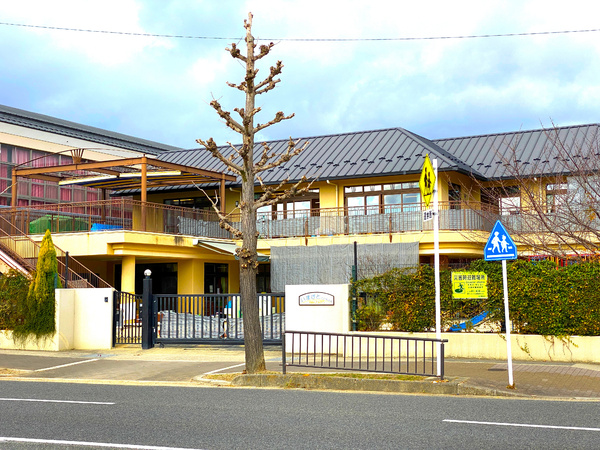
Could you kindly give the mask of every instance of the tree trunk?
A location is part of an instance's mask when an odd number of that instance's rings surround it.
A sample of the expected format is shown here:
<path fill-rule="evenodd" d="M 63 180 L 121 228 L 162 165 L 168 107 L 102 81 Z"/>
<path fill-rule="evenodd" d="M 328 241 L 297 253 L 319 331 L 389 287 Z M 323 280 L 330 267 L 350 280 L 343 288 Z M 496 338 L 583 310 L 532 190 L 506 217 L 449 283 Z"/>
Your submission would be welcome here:
<path fill-rule="evenodd" d="M 240 282 L 241 306 L 243 317 L 246 368 L 247 373 L 257 373 L 265 370 L 265 363 L 263 349 L 263 339 L 260 321 L 256 285 L 257 263 L 256 211 L 252 206 L 254 193 L 254 186 L 250 180 L 245 180 L 250 185 L 242 190 L 243 200 L 246 206 L 242 208 L 242 215 L 243 245 L 239 256 L 240 264 Z"/>

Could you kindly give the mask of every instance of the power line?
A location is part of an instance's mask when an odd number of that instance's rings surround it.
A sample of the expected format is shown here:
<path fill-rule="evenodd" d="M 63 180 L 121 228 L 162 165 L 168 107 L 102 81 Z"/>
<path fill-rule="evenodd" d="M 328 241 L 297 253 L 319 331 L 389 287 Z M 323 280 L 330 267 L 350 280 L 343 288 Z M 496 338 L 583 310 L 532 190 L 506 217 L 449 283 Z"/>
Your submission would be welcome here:
<path fill-rule="evenodd" d="M 495 34 L 446 36 L 414 37 L 369 38 L 260 38 L 260 40 L 267 41 L 284 41 L 307 42 L 358 42 L 381 41 L 409 41 L 432 40 L 469 39 L 485 38 L 508 37 L 534 36 L 539 35 L 551 35 L 577 33 L 588 33 L 600 31 L 600 29 L 572 30 L 530 32 Z M 227 37 L 159 34 L 101 30 L 97 30 L 24 24 L 0 22 L 0 25 L 5 26 L 42 29 L 64 31 L 119 35 L 132 36 L 183 39 L 214 40 L 232 40 L 236 41 L 244 38 L 241 37 Z"/>

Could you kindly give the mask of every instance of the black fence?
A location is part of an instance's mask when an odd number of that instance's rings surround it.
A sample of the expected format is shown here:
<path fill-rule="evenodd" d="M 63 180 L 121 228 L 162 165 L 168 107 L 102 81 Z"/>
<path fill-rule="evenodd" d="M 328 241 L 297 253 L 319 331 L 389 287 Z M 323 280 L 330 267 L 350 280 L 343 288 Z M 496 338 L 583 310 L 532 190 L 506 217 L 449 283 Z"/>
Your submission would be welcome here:
<path fill-rule="evenodd" d="M 204 294 L 200 295 L 154 295 L 154 302 L 156 306 L 156 337 L 155 342 L 163 344 L 206 343 L 238 344 L 243 343 L 244 335 L 241 305 L 241 296 L 237 294 Z M 257 294 L 257 297 L 264 344 L 280 344 L 285 321 L 285 295 L 281 293 Z"/>
<path fill-rule="evenodd" d="M 142 328 L 140 309 L 142 300 L 142 296 L 124 292 L 114 291 L 113 344 L 141 344 Z"/>
<path fill-rule="evenodd" d="M 346 334 L 298 331 L 290 331 L 286 330 L 283 337 L 282 350 L 283 372 L 286 373 L 286 366 L 317 368 L 426 376 L 438 376 L 443 380 L 444 372 L 444 344 L 448 341 L 436 339 L 373 335 L 360 333 Z M 438 375 L 437 365 L 438 359 L 442 368 Z"/>

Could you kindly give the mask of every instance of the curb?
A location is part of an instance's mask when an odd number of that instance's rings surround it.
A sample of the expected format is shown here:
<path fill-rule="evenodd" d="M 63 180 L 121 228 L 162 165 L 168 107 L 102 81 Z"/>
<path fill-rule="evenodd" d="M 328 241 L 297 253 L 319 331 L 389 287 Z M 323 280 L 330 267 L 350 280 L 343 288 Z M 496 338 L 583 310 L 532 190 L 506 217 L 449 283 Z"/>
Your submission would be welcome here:
<path fill-rule="evenodd" d="M 493 396 L 522 398 L 531 397 L 522 394 L 468 385 L 465 378 L 454 378 L 447 381 L 412 381 L 350 378 L 340 377 L 326 377 L 315 375 L 308 375 L 288 374 L 284 375 L 266 374 L 254 374 L 250 375 L 240 375 L 232 380 L 232 385 L 247 387 L 263 387 L 297 389 L 334 390 L 368 392 L 379 392 L 448 395 Z"/>

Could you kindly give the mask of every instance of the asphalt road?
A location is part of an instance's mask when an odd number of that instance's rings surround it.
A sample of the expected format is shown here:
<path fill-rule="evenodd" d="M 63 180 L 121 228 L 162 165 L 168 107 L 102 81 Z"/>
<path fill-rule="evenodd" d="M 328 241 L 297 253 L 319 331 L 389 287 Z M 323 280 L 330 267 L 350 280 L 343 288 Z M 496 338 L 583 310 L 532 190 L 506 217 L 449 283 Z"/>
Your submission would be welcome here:
<path fill-rule="evenodd" d="M 0 381 L 0 449 L 120 448 L 267 449 L 295 448 L 359 449 L 434 448 L 492 448 L 533 449 L 600 448 L 599 402 L 520 400 L 511 399 L 369 394 L 294 390 L 243 389 L 137 386 Z"/>

